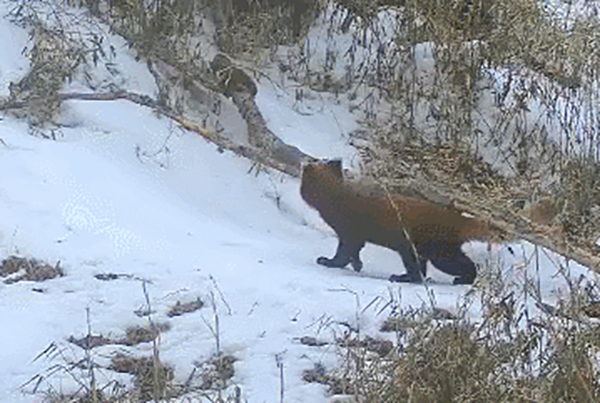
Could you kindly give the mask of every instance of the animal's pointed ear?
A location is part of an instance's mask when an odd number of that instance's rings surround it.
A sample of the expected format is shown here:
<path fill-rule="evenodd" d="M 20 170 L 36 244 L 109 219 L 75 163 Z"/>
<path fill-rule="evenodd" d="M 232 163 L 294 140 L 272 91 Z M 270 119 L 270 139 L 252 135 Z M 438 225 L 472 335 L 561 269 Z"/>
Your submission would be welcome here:
<path fill-rule="evenodd" d="M 331 160 L 327 160 L 326 164 L 335 174 L 340 176 L 341 178 L 343 175 L 342 164 L 342 160 L 340 159 L 335 159 Z"/>
<path fill-rule="evenodd" d="M 329 165 L 336 168 L 337 169 L 342 170 L 342 160 L 340 159 L 334 159 L 332 160 L 328 160 L 327 163 Z"/>

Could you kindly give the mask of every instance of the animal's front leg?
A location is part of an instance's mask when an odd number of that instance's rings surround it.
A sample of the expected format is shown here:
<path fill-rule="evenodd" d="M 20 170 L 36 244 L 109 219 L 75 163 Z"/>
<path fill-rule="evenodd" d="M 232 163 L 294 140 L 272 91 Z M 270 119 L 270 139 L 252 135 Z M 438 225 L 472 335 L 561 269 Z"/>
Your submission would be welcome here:
<path fill-rule="evenodd" d="M 336 253 L 334 257 L 330 259 L 325 257 L 320 257 L 317 259 L 317 263 L 324 266 L 329 267 L 342 268 L 351 263 L 356 272 L 362 270 L 362 263 L 360 260 L 359 255 L 360 251 L 364 245 L 364 242 L 349 241 L 340 239 Z"/>

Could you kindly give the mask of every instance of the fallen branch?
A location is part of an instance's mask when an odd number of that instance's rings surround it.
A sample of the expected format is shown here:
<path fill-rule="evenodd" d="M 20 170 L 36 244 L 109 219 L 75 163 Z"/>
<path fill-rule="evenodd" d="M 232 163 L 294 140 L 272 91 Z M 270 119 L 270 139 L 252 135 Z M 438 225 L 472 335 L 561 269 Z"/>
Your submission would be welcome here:
<path fill-rule="evenodd" d="M 111 101 L 123 99 L 139 105 L 151 108 L 172 120 L 188 131 L 191 131 L 200 135 L 223 150 L 228 150 L 258 163 L 264 164 L 277 170 L 295 177 L 299 177 L 300 173 L 300 164 L 288 164 L 270 156 L 260 149 L 251 145 L 244 145 L 238 144 L 229 139 L 218 134 L 192 121 L 185 118 L 159 103 L 149 96 L 126 91 L 119 91 L 108 93 L 65 93 L 59 94 L 61 101 L 75 100 L 90 101 Z M 0 103 L 0 110 L 20 109 L 28 105 L 24 102 L 13 102 L 9 100 L 4 102 Z"/>

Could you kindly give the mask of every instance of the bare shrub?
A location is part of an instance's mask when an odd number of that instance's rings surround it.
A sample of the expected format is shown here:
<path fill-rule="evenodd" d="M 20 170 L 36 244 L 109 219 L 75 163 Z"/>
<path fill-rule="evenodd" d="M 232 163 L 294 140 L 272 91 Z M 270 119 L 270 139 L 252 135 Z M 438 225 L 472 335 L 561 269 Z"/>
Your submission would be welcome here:
<path fill-rule="evenodd" d="M 90 21 L 76 15 L 66 7 L 66 2 L 49 3 L 42 1 L 33 2 L 18 0 L 13 0 L 13 7 L 9 16 L 14 22 L 26 28 L 30 32 L 31 44 L 22 51 L 29 60 L 31 69 L 17 82 L 11 82 L 9 86 L 10 96 L 3 108 L 8 109 L 19 117 L 27 120 L 35 132 L 47 136 L 48 128 L 52 129 L 62 101 L 59 95 L 65 84 L 73 80 L 77 74 L 82 74 L 86 68 L 96 64 L 101 60 L 109 61 L 114 54 L 106 48 L 102 37 L 96 34 L 86 34 L 81 32 L 81 26 L 88 26 Z M 54 137 L 54 132 L 50 130 L 50 135 Z"/>

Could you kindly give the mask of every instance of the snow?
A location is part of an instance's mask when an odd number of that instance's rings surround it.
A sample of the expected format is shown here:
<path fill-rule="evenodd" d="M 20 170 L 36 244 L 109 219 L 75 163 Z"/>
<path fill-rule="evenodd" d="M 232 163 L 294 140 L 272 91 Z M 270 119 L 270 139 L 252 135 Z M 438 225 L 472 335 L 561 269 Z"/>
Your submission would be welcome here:
<path fill-rule="evenodd" d="M 168 322 L 172 327 L 160 336 L 161 359 L 174 367 L 176 380 L 184 382 L 195 364 L 215 354 L 215 339 L 209 327 L 215 315 L 210 307 L 172 319 L 165 314 L 178 300 L 189 301 L 199 297 L 208 303 L 213 294 L 220 323 L 219 336 L 222 350 L 237 357 L 234 380 L 249 403 L 278 401 L 280 380 L 276 357 L 284 364 L 285 402 L 325 402 L 328 398 L 324 386 L 302 382 L 302 371 L 321 361 L 328 365 L 335 363 L 335 348 L 300 345 L 299 338 L 308 335 L 330 339 L 336 323 L 348 323 L 375 337 L 386 337 L 377 331 L 388 310 L 378 314 L 381 305 L 370 302 L 389 299 L 390 294 L 401 293 L 403 306 L 420 306 L 428 301 L 426 286 L 391 284 L 384 279 L 403 270 L 398 254 L 369 245 L 362 254 L 365 266 L 362 272 L 323 268 L 314 263 L 317 256 L 331 256 L 337 244 L 336 236 L 300 198 L 298 180 L 275 172 L 249 174 L 251 163 L 228 152 L 219 153 L 216 147 L 194 134 L 180 130 L 167 119 L 156 117 L 150 110 L 122 101 L 109 102 L 69 101 L 63 114 L 65 127 L 56 142 L 29 135 L 25 124 L 3 115 L 0 126 L 0 257 L 18 254 L 61 264 L 67 276 L 41 283 L 22 282 L 9 285 L 0 283 L 0 316 L 4 325 L 0 337 L 0 402 L 39 402 L 35 396 L 21 393 L 19 386 L 61 361 L 34 359 L 53 342 L 76 355 L 78 349 L 65 342 L 69 336 L 82 337 L 87 333 L 86 308 L 89 312 L 93 334 L 122 335 L 127 327 L 147 323 L 134 312 L 146 306 L 141 280 L 146 280 L 155 322 Z M 315 156 L 344 157 L 350 165 L 355 157 L 343 134 L 358 126 L 355 118 L 337 101 L 323 97 L 310 114 L 298 113 L 291 92 L 279 91 L 267 82 L 260 83 L 257 101 L 273 132 Z M 12 37 L 0 50 L 0 94 L 7 95 L 7 84 L 24 73 L 26 62 L 21 55 L 27 34 L 4 20 L 0 20 L 0 34 Z M 534 268 L 520 269 L 533 254 L 534 247 L 524 242 L 513 244 L 514 256 L 505 245 L 494 245 L 489 253 L 485 244 L 473 242 L 464 249 L 478 261 L 501 260 L 509 276 L 535 275 Z M 117 60 L 126 76 L 122 84 L 146 93 L 155 92 L 151 76 L 130 55 L 117 38 Z M 432 269 L 433 282 L 429 284 L 440 308 L 454 310 L 471 286 L 452 286 L 450 278 Z M 540 277 L 544 295 L 551 299 L 565 282 L 557 278 L 552 255 L 540 254 Z M 149 356 L 152 347 L 146 342 L 134 347 L 103 347 L 97 359 L 105 363 L 107 354 L 120 349 Z M 59 389 L 70 385 L 67 374 L 56 373 L 50 382 Z M 128 274 L 114 281 L 99 281 L 93 275 L 101 273 Z M 588 271 L 571 264 L 573 277 Z"/>
<path fill-rule="evenodd" d="M 300 106 L 290 93 L 282 90 L 269 81 L 265 80 L 259 88 L 256 98 L 256 102 L 260 110 L 266 114 L 266 119 L 270 129 L 279 135 L 282 140 L 295 145 L 308 154 L 318 158 L 341 158 L 348 163 L 356 161 L 355 150 L 349 143 L 347 134 L 359 127 L 354 116 L 348 112 L 346 107 L 335 100 L 333 96 L 319 94 L 311 99 L 303 99 Z"/>
<path fill-rule="evenodd" d="M 10 81 L 17 81 L 28 69 L 28 60 L 21 55 L 21 51 L 27 44 L 27 32 L 8 22 L 5 17 L 0 22 L 0 38 L 10 38 L 10 43 L 4 43 L 2 48 L 8 50 L 2 52 L 2 56 L 0 59 L 0 96 L 5 96 L 9 95 L 8 88 Z M 0 4 L 0 15 L 4 16 L 8 12 L 7 4 Z"/>

